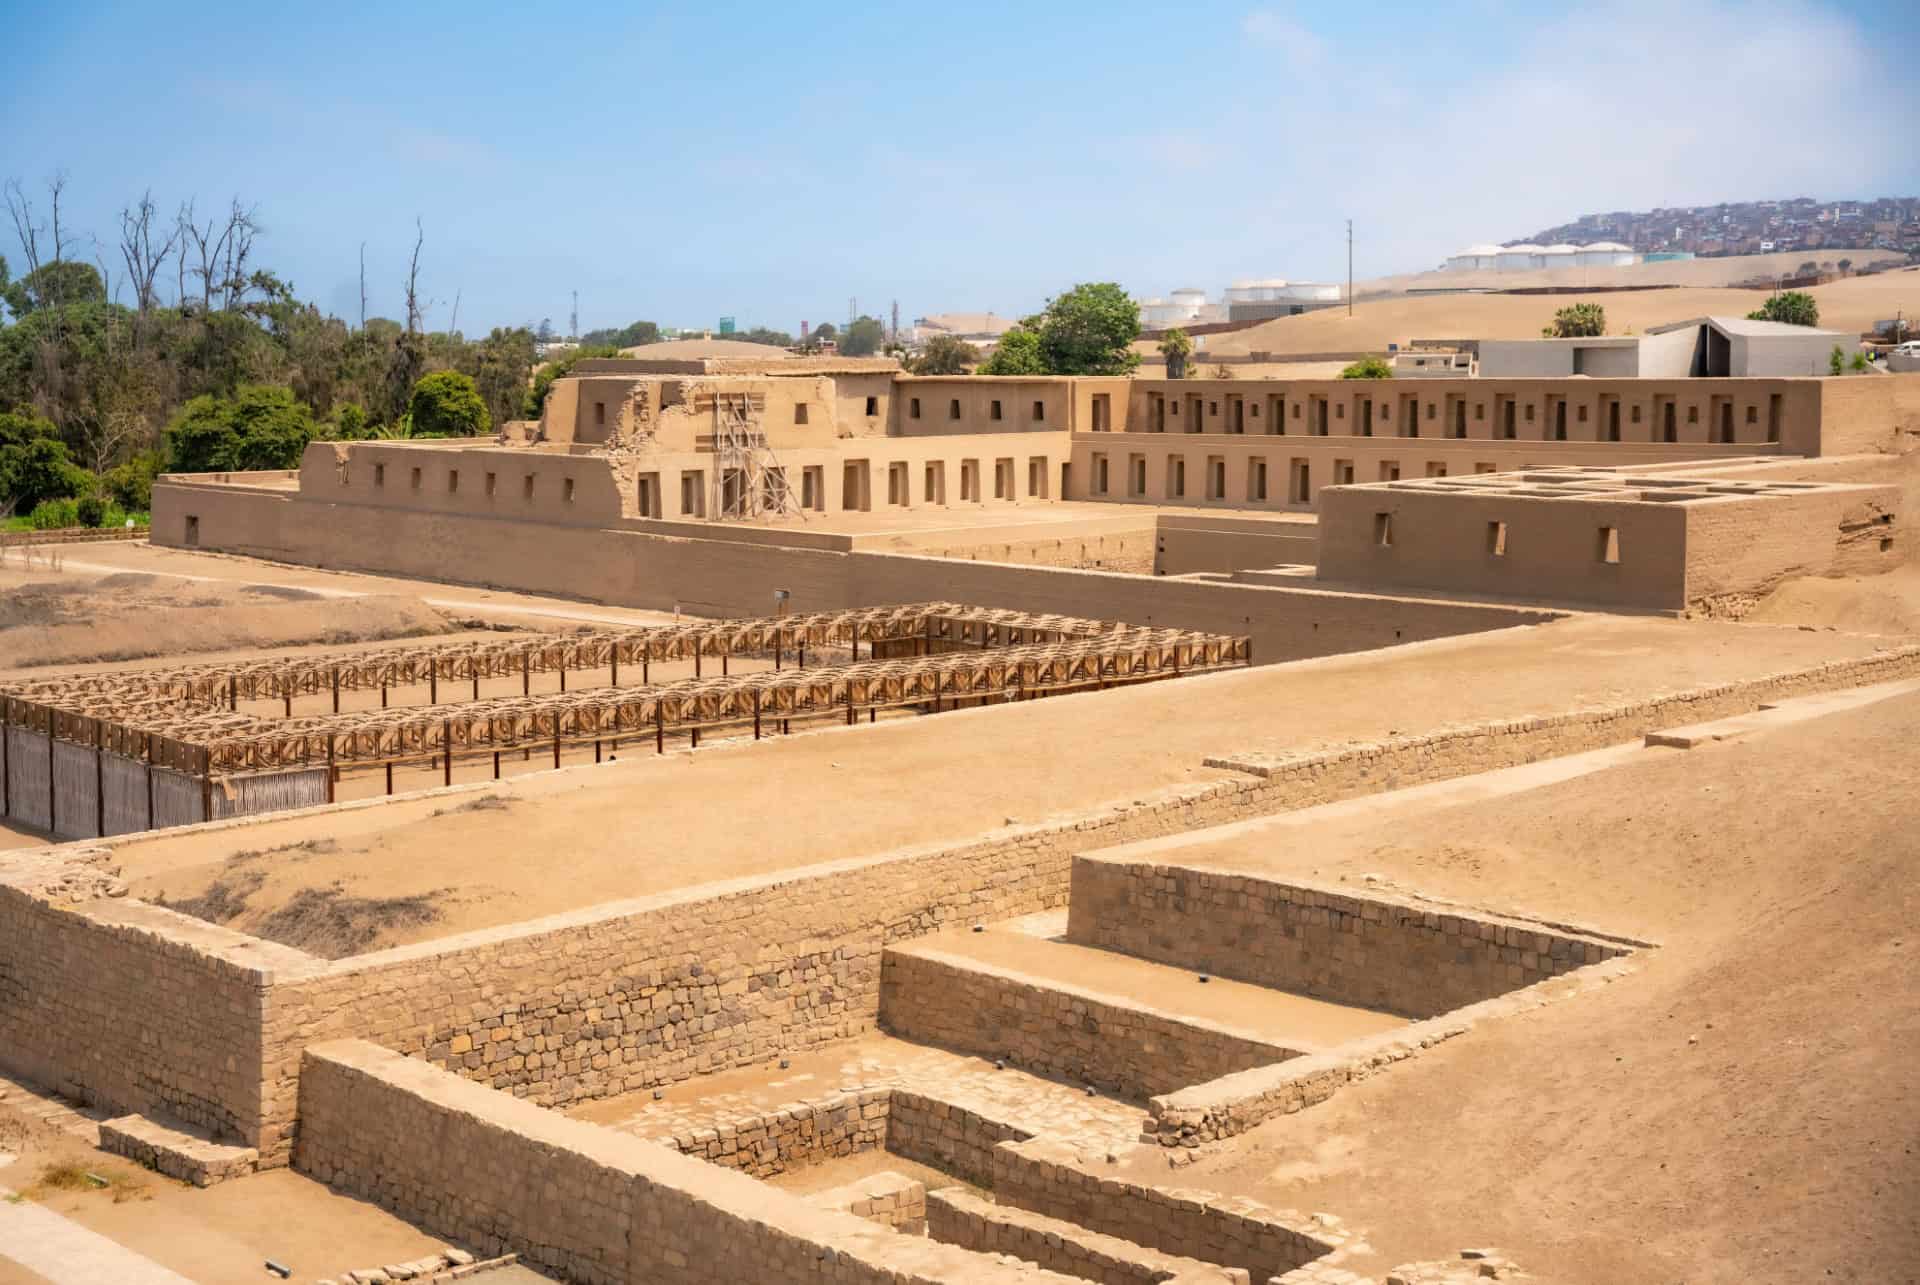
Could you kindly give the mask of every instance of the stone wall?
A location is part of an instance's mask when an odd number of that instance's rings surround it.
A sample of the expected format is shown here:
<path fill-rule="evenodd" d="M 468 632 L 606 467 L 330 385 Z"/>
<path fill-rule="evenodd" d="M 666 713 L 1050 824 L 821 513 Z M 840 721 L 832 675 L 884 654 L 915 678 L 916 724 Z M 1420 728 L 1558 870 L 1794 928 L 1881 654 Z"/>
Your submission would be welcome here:
<path fill-rule="evenodd" d="M 1131 1242 L 981 1198 L 963 1188 L 945 1188 L 924 1195 L 928 1235 L 936 1240 L 984 1253 L 1008 1254 L 1062 1273 L 1110 1285 L 1247 1285 L 1249 1278 L 1244 1269 L 1226 1269 L 1135 1245 Z"/>
<path fill-rule="evenodd" d="M 882 1285 L 944 1281 L 1002 1284 L 1067 1280 L 1033 1266 L 1006 1263 L 893 1231 L 846 1213 L 829 1212 L 745 1176 L 691 1159 L 625 1134 L 575 1121 L 364 1042 L 343 1041 L 310 1047 L 301 1081 L 302 1132 L 295 1164 L 302 1172 L 488 1255 L 507 1252 L 583 1285 L 730 1285 L 745 1281 L 803 1281 Z"/>
<path fill-rule="evenodd" d="M 986 1057 L 1001 1057 L 1026 1070 L 1139 1098 L 1300 1055 L 1298 1051 L 1205 1020 L 1178 1017 L 1126 1000 L 1036 978 L 925 948 L 894 948 L 882 957 L 880 1024 L 899 1036 Z"/>
<path fill-rule="evenodd" d="M 817 1101 L 791 1104 L 760 1116 L 656 1140 L 662 1145 L 686 1155 L 763 1178 L 838 1157 L 884 1148 L 887 1144 L 890 1091 L 883 1087 L 839 1094 Z"/>
<path fill-rule="evenodd" d="M 121 1113 L 158 1114 L 198 1128 L 217 1140 L 259 1145 L 263 1110 L 260 1075 L 263 1018 L 276 963 L 299 953 L 140 902 L 108 901 L 66 907 L 0 881 L 0 1066 L 62 1094 Z"/>
<path fill-rule="evenodd" d="M 1068 940 L 1186 968 L 1420 1020 L 1628 952 L 1615 942 L 1381 894 L 1361 895 L 1206 867 L 1137 862 L 1096 854 L 1074 860 Z"/>
<path fill-rule="evenodd" d="M 892 1089 L 888 1122 L 887 1148 L 890 1153 L 954 1175 L 976 1185 L 984 1186 L 992 1183 L 998 1145 L 1004 1142 L 1026 1141 L 1034 1136 L 1025 1130 L 957 1105 L 900 1088 Z"/>
<path fill-rule="evenodd" d="M 882 1171 L 852 1183 L 811 1195 L 808 1200 L 818 1207 L 847 1213 L 910 1235 L 924 1235 L 927 1227 L 927 1191 L 924 1183 L 892 1171 Z"/>
<path fill-rule="evenodd" d="M 1150 1187 L 1087 1170 L 1071 1148 L 1039 1139 L 997 1147 L 991 1188 L 996 1200 L 1167 1253 L 1247 1271 L 1253 1281 L 1265 1281 L 1335 1250 L 1343 1239 L 1336 1226 L 1302 1226 L 1254 1201 L 1201 1191 Z"/>

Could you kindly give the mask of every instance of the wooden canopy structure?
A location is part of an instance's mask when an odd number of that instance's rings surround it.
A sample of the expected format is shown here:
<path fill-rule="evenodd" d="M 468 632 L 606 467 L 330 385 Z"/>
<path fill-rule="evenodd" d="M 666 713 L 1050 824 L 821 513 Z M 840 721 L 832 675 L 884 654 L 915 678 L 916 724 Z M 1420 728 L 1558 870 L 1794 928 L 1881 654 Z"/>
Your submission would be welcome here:
<path fill-rule="evenodd" d="M 205 780 L 299 770 L 439 759 L 519 748 L 574 744 L 682 733 L 802 719 L 912 706 L 930 710 L 1199 673 L 1251 663 L 1247 638 L 937 603 L 757 620 L 712 622 L 547 637 L 439 645 L 31 680 L 0 689 L 0 722 Z M 792 655 L 804 662 L 805 646 L 857 648 L 864 641 L 873 660 L 617 686 L 277 719 L 238 711 L 238 701 L 334 693 L 376 687 L 611 668 L 677 658 Z"/>

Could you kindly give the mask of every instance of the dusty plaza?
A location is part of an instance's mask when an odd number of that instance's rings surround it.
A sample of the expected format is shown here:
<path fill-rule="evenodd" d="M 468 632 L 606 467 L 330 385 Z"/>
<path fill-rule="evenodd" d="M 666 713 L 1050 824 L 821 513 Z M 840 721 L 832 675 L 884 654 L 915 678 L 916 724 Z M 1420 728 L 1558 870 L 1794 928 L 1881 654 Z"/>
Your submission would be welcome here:
<path fill-rule="evenodd" d="M 315 442 L 295 470 L 162 476 L 149 538 L 13 543 L 0 563 L 0 1153 L 31 1200 L 0 1207 L 0 1281 L 58 1281 L 83 1243 L 105 1281 L 418 1280 L 1275 1283 L 1908 1280 L 1920 1258 L 1915 739 L 1920 729 L 1920 583 L 1909 526 L 1920 477 L 1920 376 L 1341 380 L 909 377 L 887 359 L 583 361 L 531 419 L 476 441 Z"/>

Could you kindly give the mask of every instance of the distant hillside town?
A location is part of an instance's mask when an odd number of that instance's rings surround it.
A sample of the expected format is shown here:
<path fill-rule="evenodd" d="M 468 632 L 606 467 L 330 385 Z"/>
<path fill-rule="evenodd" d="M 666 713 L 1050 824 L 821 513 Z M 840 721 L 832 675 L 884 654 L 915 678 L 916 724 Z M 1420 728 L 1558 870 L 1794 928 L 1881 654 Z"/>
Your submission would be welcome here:
<path fill-rule="evenodd" d="M 1639 254 L 1683 253 L 1703 257 L 1759 254 L 1803 250 L 1858 249 L 1920 253 L 1920 197 L 1819 201 L 1810 198 L 1728 203 L 1704 206 L 1588 214 L 1566 224 L 1542 230 L 1524 240 L 1537 245 L 1617 243 Z"/>

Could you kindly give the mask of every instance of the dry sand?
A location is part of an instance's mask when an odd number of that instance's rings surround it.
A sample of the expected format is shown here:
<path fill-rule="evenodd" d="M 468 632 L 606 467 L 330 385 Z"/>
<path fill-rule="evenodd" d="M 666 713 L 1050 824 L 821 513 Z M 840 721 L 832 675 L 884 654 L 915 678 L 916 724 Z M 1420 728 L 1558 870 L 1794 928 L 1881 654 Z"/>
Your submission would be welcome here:
<path fill-rule="evenodd" d="M 1291 353 L 1383 351 L 1390 342 L 1404 345 L 1413 339 L 1535 339 L 1557 309 L 1582 300 L 1599 303 L 1605 310 L 1610 334 L 1643 333 L 1652 326 L 1713 314 L 1745 315 L 1765 301 L 1764 292 L 1719 288 L 1687 288 L 1598 294 L 1529 296 L 1490 294 L 1397 297 L 1356 303 L 1351 318 L 1344 309 L 1328 309 L 1207 337 L 1207 355 L 1241 355 L 1254 352 Z M 1809 290 L 1820 304 L 1822 326 L 1852 335 L 1904 308 L 1907 315 L 1920 314 L 1920 271 L 1904 271 L 1843 280 Z"/>
<path fill-rule="evenodd" d="M 1364 1228 L 1386 1264 L 1492 1242 L 1544 1277 L 1569 1281 L 1910 1281 L 1920 1260 L 1920 1108 L 1912 1071 L 1920 1052 L 1920 856 L 1910 749 L 1920 732 L 1920 696 L 1906 696 L 1737 741 L 1640 757 L 1635 764 L 1496 799 L 1377 820 L 1364 811 L 1288 833 L 1284 842 L 1224 844 L 1185 855 L 1325 881 L 1377 873 L 1404 886 L 1482 906 L 1527 908 L 1661 941 L 1635 974 L 1603 990 L 1482 1026 L 1300 1114 L 1271 1122 L 1181 1172 L 1182 1185 L 1237 1191 L 1281 1206 L 1329 1210 Z M 1134 1160 L 1143 1176 L 1165 1177 L 1164 1163 L 1150 1153 Z"/>
<path fill-rule="evenodd" d="M 310 643 L 336 645 L 444 634 L 454 627 L 444 614 L 404 595 L 371 595 L 346 599 L 326 598 L 304 589 L 268 584 L 223 584 L 180 581 L 136 572 L 92 577 L 0 572 L 0 668 L 12 669 L 183 656 L 219 650 L 271 648 Z"/>
<path fill-rule="evenodd" d="M 1793 628 L 1637 618 L 1578 617 L 1558 623 L 1367 653 L 725 746 L 657 759 L 646 751 L 591 770 L 531 775 L 497 787 L 509 807 L 433 816 L 462 800 L 428 799 L 318 817 L 279 819 L 213 834 L 129 839 L 114 846 L 138 898 L 200 899 L 237 873 L 227 862 L 238 853 L 282 848 L 287 855 L 255 864 L 261 879 L 231 922 L 253 932 L 309 893 L 378 903 L 428 897 L 435 917 L 384 924 L 368 945 L 378 948 L 716 881 L 931 843 L 964 841 L 1014 820 L 1024 823 L 1132 802 L 1159 789 L 1235 777 L 1201 763 L 1209 755 L 1305 749 L 1490 718 L 1605 704 L 1664 690 L 1871 653 L 1888 641 Z"/>

